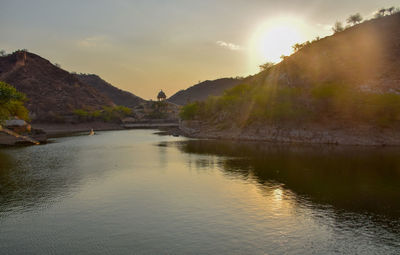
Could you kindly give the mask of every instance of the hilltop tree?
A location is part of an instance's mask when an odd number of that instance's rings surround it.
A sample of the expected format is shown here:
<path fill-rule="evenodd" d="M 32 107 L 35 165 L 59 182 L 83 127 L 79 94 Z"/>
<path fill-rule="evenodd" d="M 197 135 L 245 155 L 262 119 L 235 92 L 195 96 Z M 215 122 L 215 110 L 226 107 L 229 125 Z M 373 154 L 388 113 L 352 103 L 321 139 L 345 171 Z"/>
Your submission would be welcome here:
<path fill-rule="evenodd" d="M 395 8 L 393 5 L 392 7 L 386 8 L 382 8 L 378 10 L 375 14 L 375 18 L 378 18 L 388 15 L 396 14 L 394 13 L 400 12 L 399 8 Z"/>
<path fill-rule="evenodd" d="M 0 49 L 0 56 L 5 56 L 6 55 L 6 51 L 2 49 L 1 51 Z"/>
<path fill-rule="evenodd" d="M 333 27 L 332 28 L 333 32 L 336 33 L 344 31 L 344 28 L 342 22 L 337 21 Z"/>
<path fill-rule="evenodd" d="M 259 65 L 260 70 L 263 71 L 267 70 L 271 68 L 275 65 L 273 62 L 267 62 L 261 65 Z"/>
<path fill-rule="evenodd" d="M 353 15 L 350 15 L 348 19 L 346 20 L 348 24 L 350 24 L 355 25 L 359 23 L 363 20 L 362 16 L 358 13 L 357 13 Z"/>
<path fill-rule="evenodd" d="M 306 46 L 310 45 L 312 43 L 309 41 L 307 41 L 303 43 L 296 43 L 296 44 L 292 46 L 292 49 L 296 52 L 301 49 L 305 47 Z M 318 37 L 312 42 L 319 40 L 319 37 Z"/>
<path fill-rule="evenodd" d="M 375 17 L 375 18 L 379 18 L 385 16 L 386 12 L 386 9 L 384 8 L 382 8 L 376 12 Z"/>
<path fill-rule="evenodd" d="M 299 43 L 296 43 L 296 44 L 292 46 L 292 48 L 295 52 L 301 49 L 302 47 L 303 49 L 303 44 Z"/>

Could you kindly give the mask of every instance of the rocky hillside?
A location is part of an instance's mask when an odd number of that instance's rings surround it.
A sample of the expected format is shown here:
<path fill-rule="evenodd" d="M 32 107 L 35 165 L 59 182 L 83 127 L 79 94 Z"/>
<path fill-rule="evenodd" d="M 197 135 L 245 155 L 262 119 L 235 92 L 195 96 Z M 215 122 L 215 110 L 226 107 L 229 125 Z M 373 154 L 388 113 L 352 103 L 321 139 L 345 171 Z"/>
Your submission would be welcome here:
<path fill-rule="evenodd" d="M 223 94 L 224 90 L 231 88 L 240 83 L 243 79 L 227 78 L 221 78 L 223 79 L 211 80 L 213 81 L 208 80 L 192 86 L 185 90 L 181 90 L 169 98 L 168 101 L 174 103 L 178 105 L 184 105 L 191 102 L 197 101 L 201 101 L 205 100 L 208 96 L 219 96 Z"/>
<path fill-rule="evenodd" d="M 14 86 L 17 90 L 26 94 L 28 99 L 26 105 L 33 120 L 44 121 L 62 121 L 64 117 L 72 114 L 74 110 L 79 109 L 95 110 L 100 109 L 104 106 L 113 106 L 114 104 L 109 98 L 90 86 L 82 82 L 75 76 L 51 63 L 47 60 L 35 54 L 24 51 L 18 51 L 8 56 L 0 57 L 0 81 L 4 81 Z"/>
<path fill-rule="evenodd" d="M 145 100 L 129 92 L 121 90 L 100 78 L 100 77 L 94 74 L 76 74 L 75 76 L 82 82 L 92 87 L 112 100 L 116 105 L 120 105 L 132 108 L 144 102 Z"/>
<path fill-rule="evenodd" d="M 303 87 L 332 82 L 337 83 L 345 83 L 355 87 L 365 90 L 377 92 L 400 92 L 400 13 L 367 21 L 349 28 L 344 31 L 335 34 L 306 45 L 299 50 L 294 54 L 286 58 L 279 64 L 257 76 L 258 83 L 282 85 Z"/>
<path fill-rule="evenodd" d="M 236 138 L 292 142 L 377 145 L 382 144 L 400 144 L 400 62 L 400 13 L 370 20 L 346 29 L 331 36 L 301 45 L 295 53 L 283 59 L 283 61 L 248 79 L 228 90 L 221 97 L 208 99 L 204 102 L 190 104 L 182 108 L 181 117 L 197 124 L 187 123 L 186 132 L 197 137 L 223 137 L 229 139 Z"/>

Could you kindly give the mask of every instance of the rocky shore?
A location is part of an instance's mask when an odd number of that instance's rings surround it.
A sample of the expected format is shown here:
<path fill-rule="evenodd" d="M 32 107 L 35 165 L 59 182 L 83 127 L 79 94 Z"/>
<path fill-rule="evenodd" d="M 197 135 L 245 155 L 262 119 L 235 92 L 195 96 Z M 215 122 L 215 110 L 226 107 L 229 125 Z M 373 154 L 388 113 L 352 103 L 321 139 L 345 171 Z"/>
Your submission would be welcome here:
<path fill-rule="evenodd" d="M 361 126 L 354 128 L 322 127 L 324 126 L 298 126 L 294 127 L 282 126 L 254 125 L 242 129 L 238 127 L 233 126 L 229 128 L 220 129 L 204 122 L 194 121 L 182 121 L 180 124 L 180 129 L 185 136 L 193 138 L 219 139 L 232 140 L 264 141 L 269 142 L 295 143 L 312 144 L 364 145 L 365 146 L 400 146 L 400 132 L 395 132 L 394 130 L 367 126 Z"/>
<path fill-rule="evenodd" d="M 4 132 L 0 132 L 0 146 L 4 146 L 25 145 L 31 145 L 37 143 L 35 142 L 42 143 L 46 143 L 47 141 L 47 137 L 46 133 L 42 132 L 23 134 L 22 135 L 18 137 L 8 134 Z M 27 137 L 28 139 L 25 138 Z"/>

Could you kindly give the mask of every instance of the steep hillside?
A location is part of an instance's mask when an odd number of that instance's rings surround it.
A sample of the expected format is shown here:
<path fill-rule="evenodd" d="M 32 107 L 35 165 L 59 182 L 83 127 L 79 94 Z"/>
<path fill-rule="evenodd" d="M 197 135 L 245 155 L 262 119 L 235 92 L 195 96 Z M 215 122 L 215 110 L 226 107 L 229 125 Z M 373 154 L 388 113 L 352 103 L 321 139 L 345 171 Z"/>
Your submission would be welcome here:
<path fill-rule="evenodd" d="M 258 83 L 283 85 L 292 86 L 298 86 L 302 87 L 331 82 L 349 84 L 352 86 L 377 92 L 400 91 L 400 68 L 400 14 L 393 15 L 367 21 L 363 23 L 349 28 L 344 31 L 322 39 L 305 46 L 297 52 L 269 70 L 258 75 Z"/>
<path fill-rule="evenodd" d="M 400 72 L 400 14 L 393 14 L 356 25 L 336 34 L 304 45 L 295 53 L 287 57 L 280 63 L 273 66 L 225 92 L 223 96 L 185 106 L 180 114 L 183 119 L 201 121 L 196 125 L 190 125 L 189 131 L 197 136 L 205 136 L 233 138 L 241 137 L 255 139 L 296 142 L 363 144 L 400 144 Z"/>
<path fill-rule="evenodd" d="M 185 90 L 181 90 L 169 98 L 168 101 L 174 103 L 178 105 L 184 105 L 191 102 L 197 101 L 201 101 L 205 100 L 208 96 L 218 96 L 222 95 L 224 90 L 231 88 L 240 83 L 243 79 L 227 78 L 224 78 L 211 81 L 208 80 L 192 86 Z"/>
<path fill-rule="evenodd" d="M 120 105 L 132 108 L 144 102 L 145 100 L 129 92 L 121 90 L 100 78 L 100 77 L 94 74 L 76 74 L 75 76 L 82 82 L 92 87 L 112 100 L 116 105 Z"/>
<path fill-rule="evenodd" d="M 66 71 L 52 64 L 47 60 L 35 54 L 23 51 L 18 51 L 10 55 L 0 58 L 0 81 L 4 81 L 14 86 L 17 90 L 26 94 L 28 99 L 26 105 L 31 114 L 32 120 L 41 120 L 50 121 L 61 120 L 66 116 L 70 115 L 76 109 L 84 109 L 93 110 L 100 109 L 104 106 L 110 106 L 114 105 L 111 100 L 90 86 L 83 83 L 73 75 Z"/>

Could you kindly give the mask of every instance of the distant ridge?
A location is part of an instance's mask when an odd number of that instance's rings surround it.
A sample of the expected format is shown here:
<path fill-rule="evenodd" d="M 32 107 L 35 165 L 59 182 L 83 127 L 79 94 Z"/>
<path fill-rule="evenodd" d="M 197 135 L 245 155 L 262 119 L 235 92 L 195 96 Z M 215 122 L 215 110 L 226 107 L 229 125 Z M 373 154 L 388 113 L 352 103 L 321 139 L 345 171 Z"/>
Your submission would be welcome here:
<path fill-rule="evenodd" d="M 190 87 L 185 90 L 181 90 L 176 93 L 169 98 L 168 97 L 168 101 L 174 103 L 178 105 L 184 105 L 191 102 L 198 101 L 202 101 L 206 99 L 210 96 L 219 96 L 223 94 L 224 90 L 231 88 L 237 85 L 244 80 L 240 78 L 223 78 L 215 80 L 209 80 L 202 82 Z"/>
<path fill-rule="evenodd" d="M 145 102 L 145 100 L 129 92 L 120 89 L 101 79 L 98 75 L 92 74 L 74 74 L 81 82 L 86 84 L 90 86 L 106 96 L 112 100 L 116 105 L 120 105 L 133 108 L 139 104 Z"/>
<path fill-rule="evenodd" d="M 16 88 L 17 90 L 26 94 L 28 98 L 26 105 L 33 120 L 44 121 L 63 121 L 64 117 L 73 114 L 73 110 L 80 109 L 95 110 L 100 109 L 104 106 L 113 106 L 114 104 L 109 98 L 92 87 L 81 82 L 78 78 L 47 60 L 35 54 L 21 50 L 0 58 L 0 80 L 8 83 Z"/>

